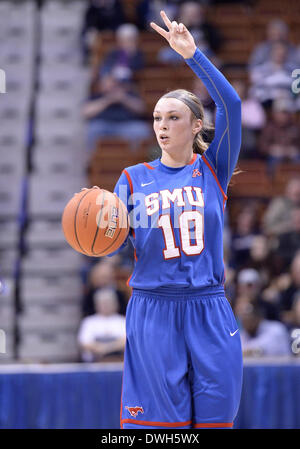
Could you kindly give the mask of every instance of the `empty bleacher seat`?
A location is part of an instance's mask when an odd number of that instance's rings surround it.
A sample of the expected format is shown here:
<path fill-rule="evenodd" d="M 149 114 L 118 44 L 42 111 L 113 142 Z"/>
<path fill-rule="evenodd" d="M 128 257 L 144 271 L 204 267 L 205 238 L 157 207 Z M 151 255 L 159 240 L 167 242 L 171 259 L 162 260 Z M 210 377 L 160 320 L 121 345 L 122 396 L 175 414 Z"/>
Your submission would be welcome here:
<path fill-rule="evenodd" d="M 65 92 L 56 96 L 54 93 L 40 92 L 36 99 L 36 115 L 41 119 L 47 120 L 52 119 L 69 120 L 82 121 L 82 111 L 81 113 L 82 98 L 79 96 L 74 96 Z"/>
<path fill-rule="evenodd" d="M 1 206 L 0 211 L 0 219 L 10 219 L 16 218 L 20 212 L 22 187 L 20 177 L 12 176 L 5 174 L 1 174 L 0 179 L 0 202 Z"/>
<path fill-rule="evenodd" d="M 56 362 L 61 361 L 65 362 L 77 360 L 78 356 L 78 349 L 76 337 L 76 332 L 60 331 L 42 331 L 28 331 L 23 333 L 21 342 L 19 346 L 19 356 L 21 360 L 25 360 L 47 362 Z"/>
<path fill-rule="evenodd" d="M 61 220 L 34 220 L 28 225 L 25 236 L 26 247 L 31 248 L 36 248 L 46 246 L 68 246 L 62 230 Z M 0 231 L 1 229 L 1 221 L 0 223 Z M 1 245 L 1 239 L 0 242 Z"/>
<path fill-rule="evenodd" d="M 16 220 L 0 220 L 0 248 L 3 249 L 11 248 L 15 248 L 18 246 L 19 238 L 19 225 Z"/>
<path fill-rule="evenodd" d="M 5 328 L 6 327 L 0 329 L 0 339 L 1 339 L 0 343 L 1 349 L 3 345 L 4 347 L 4 353 L 0 353 L 0 365 L 2 364 L 6 364 L 14 360 L 15 356 L 14 347 L 14 332 L 9 329 Z"/>
<path fill-rule="evenodd" d="M 0 128 L 0 148 L 11 147 L 25 148 L 26 136 L 26 124 L 23 120 L 14 122 L 10 120 L 5 120 L 0 124 L 7 125 Z"/>
<path fill-rule="evenodd" d="M 40 81 L 40 92 L 50 92 L 57 95 L 65 95 L 68 93 L 73 96 L 73 101 L 77 98 L 85 98 L 87 90 L 88 73 L 79 66 L 71 66 L 67 63 L 56 64 L 46 63 L 41 66 L 39 75 Z"/>
<path fill-rule="evenodd" d="M 81 132 L 74 132 L 73 127 L 65 126 L 61 123 L 59 128 L 54 129 L 50 127 L 48 128 L 46 127 L 36 133 L 36 145 L 50 148 L 53 147 L 60 148 L 62 152 L 66 148 L 77 149 L 85 152 L 86 147 L 84 141 L 84 137 Z"/>
<path fill-rule="evenodd" d="M 83 186 L 84 188 L 86 183 L 83 177 L 69 178 L 62 175 L 44 177 L 46 176 L 43 174 L 37 174 L 30 177 L 29 185 L 28 208 L 28 213 L 30 218 L 61 218 L 62 213 L 65 206 L 75 193 L 80 191 Z"/>
<path fill-rule="evenodd" d="M 5 276 L 0 278 L 0 329 L 5 330 L 5 333 L 12 333 L 15 323 L 15 278 Z M 0 268 L 0 275 L 1 273 L 1 266 Z M 2 356 L 0 354 L 0 359 Z"/>
<path fill-rule="evenodd" d="M 24 124 L 27 119 L 29 110 L 30 87 L 18 79 L 16 79 L 16 83 L 11 77 L 7 81 L 6 90 L 9 95 L 1 95 L 0 110 L 0 114 L 1 124 L 3 120 L 4 120 L 13 122 L 10 128 L 15 125 L 15 122 L 19 122 L 23 121 Z"/>
<path fill-rule="evenodd" d="M 18 260 L 19 260 L 19 252 L 16 248 L 2 249 L 0 247 L 0 275 L 5 277 L 6 276 L 10 277 L 14 276 Z"/>
<path fill-rule="evenodd" d="M 83 256 L 71 248 L 51 247 L 46 248 L 29 250 L 22 259 L 22 271 L 24 274 L 39 275 L 45 275 L 49 274 L 53 275 L 57 275 L 65 273 L 72 274 L 79 274 L 83 261 Z"/>
<path fill-rule="evenodd" d="M 67 147 L 63 152 L 58 148 L 51 148 L 35 147 L 33 154 L 33 166 L 34 170 L 46 176 L 53 175 L 64 175 L 70 177 L 78 175 L 83 175 L 85 172 L 88 159 L 86 152 L 78 151 Z"/>
<path fill-rule="evenodd" d="M 3 303 L 1 300 L 0 315 L 0 329 L 11 332 L 13 330 L 15 319 L 15 313 L 14 304 L 12 303 Z M 1 296 L 0 297 L 2 300 Z"/>
<path fill-rule="evenodd" d="M 13 178 L 14 177 L 20 177 L 24 174 L 25 170 L 26 154 L 24 148 L 19 148 L 16 146 L 11 146 L 8 152 L 6 146 L 0 146 L 0 176 L 5 175 L 9 175 Z"/>
<path fill-rule="evenodd" d="M 52 301 L 54 303 L 64 301 L 64 303 L 68 302 L 79 303 L 82 296 L 82 283 L 79 276 L 70 274 L 71 275 L 57 274 L 51 276 L 48 272 L 43 276 L 23 276 L 20 283 L 20 288 L 22 296 L 22 300 L 24 305 L 31 303 L 40 303 Z"/>
<path fill-rule="evenodd" d="M 77 330 L 78 327 L 81 320 L 81 311 L 79 305 L 70 303 L 66 304 L 62 303 L 48 303 L 43 302 L 42 304 L 32 304 L 25 306 L 22 313 L 18 317 L 19 328 L 22 333 L 29 330 L 42 330 L 55 331 L 59 329 L 66 330 Z"/>

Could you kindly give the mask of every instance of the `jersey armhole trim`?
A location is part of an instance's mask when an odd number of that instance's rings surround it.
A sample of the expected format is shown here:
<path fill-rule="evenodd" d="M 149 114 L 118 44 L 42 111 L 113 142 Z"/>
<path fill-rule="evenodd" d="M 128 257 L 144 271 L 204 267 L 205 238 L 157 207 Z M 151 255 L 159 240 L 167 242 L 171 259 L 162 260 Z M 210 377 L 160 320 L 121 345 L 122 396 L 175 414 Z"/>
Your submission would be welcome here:
<path fill-rule="evenodd" d="M 133 186 L 131 178 L 129 174 L 125 168 L 123 171 L 124 175 L 125 174 L 129 184 L 131 195 L 133 194 Z"/>
<path fill-rule="evenodd" d="M 151 165 L 146 162 L 142 163 L 149 169 L 154 170 L 155 168 L 151 166 Z"/>
<path fill-rule="evenodd" d="M 130 176 L 126 169 L 124 169 L 123 172 L 126 176 L 127 180 L 129 184 L 131 195 L 133 195 L 133 184 Z M 135 238 L 135 232 L 133 228 L 131 228 L 131 230 L 133 238 Z"/>
<path fill-rule="evenodd" d="M 228 196 L 227 196 L 222 188 L 220 183 L 215 172 L 204 155 L 202 155 L 202 159 L 206 165 L 207 165 L 214 177 L 220 189 L 223 196 L 224 202 L 228 199 Z"/>

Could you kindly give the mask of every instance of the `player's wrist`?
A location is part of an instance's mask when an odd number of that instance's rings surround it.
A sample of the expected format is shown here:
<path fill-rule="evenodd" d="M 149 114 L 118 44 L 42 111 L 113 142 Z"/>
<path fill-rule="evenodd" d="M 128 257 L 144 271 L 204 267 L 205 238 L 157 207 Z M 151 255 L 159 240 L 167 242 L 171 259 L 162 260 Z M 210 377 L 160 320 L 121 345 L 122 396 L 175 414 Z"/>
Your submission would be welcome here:
<path fill-rule="evenodd" d="M 184 58 L 185 59 L 189 59 L 193 58 L 194 55 L 197 49 L 197 47 L 198 46 L 194 45 L 192 46 L 185 51 L 182 55 Z"/>

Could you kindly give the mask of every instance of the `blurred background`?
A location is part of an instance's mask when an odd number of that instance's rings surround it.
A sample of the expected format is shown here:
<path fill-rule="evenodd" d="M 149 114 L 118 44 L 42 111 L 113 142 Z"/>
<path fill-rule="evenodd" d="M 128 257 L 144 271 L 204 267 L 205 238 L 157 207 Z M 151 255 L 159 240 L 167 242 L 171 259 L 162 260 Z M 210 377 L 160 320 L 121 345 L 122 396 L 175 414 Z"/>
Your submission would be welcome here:
<path fill-rule="evenodd" d="M 69 247 L 62 234 L 61 215 L 64 207 L 74 193 L 85 187 L 96 185 L 112 191 L 123 168 L 159 157 L 160 151 L 152 131 L 152 110 L 158 98 L 170 89 L 185 88 L 196 93 L 203 103 L 207 120 L 214 122 L 215 107 L 205 88 L 183 61 L 149 26 L 150 20 L 161 24 L 159 12 L 163 7 L 171 18 L 184 23 L 192 33 L 199 48 L 211 59 L 234 86 L 242 100 L 242 144 L 238 167 L 241 171 L 230 183 L 225 217 L 224 258 L 226 273 L 226 295 L 237 317 L 241 335 L 245 363 L 243 395 L 235 428 L 300 428 L 300 67 L 300 3 L 274 0 L 223 1 L 139 0 L 36 0 L 4 1 L 0 0 L 0 67 L 6 74 L 6 85 L 0 91 L 0 428 L 118 428 L 125 329 L 125 312 L 132 289 L 126 284 L 134 265 L 133 249 L 129 246 L 117 256 L 94 259 L 80 255 Z"/>

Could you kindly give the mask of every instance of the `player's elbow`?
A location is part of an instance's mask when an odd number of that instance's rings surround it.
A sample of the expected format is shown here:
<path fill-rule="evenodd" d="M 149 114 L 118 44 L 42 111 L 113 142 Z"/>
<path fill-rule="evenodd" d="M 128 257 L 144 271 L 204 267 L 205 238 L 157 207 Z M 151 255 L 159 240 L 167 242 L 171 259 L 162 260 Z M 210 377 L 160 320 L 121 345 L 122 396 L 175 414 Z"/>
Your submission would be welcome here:
<path fill-rule="evenodd" d="M 240 97 L 236 94 L 233 99 L 231 105 L 231 112 L 234 117 L 235 120 L 241 120 L 241 107 L 242 103 Z"/>
<path fill-rule="evenodd" d="M 242 101 L 237 92 L 235 92 L 233 100 L 233 104 L 236 105 L 240 108 L 241 108 Z"/>

